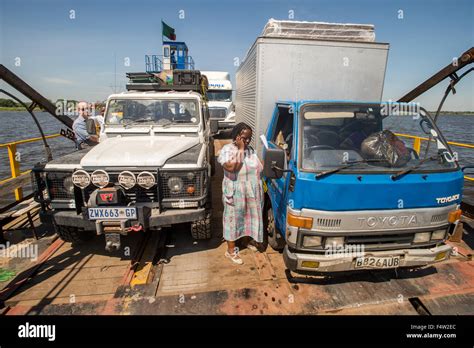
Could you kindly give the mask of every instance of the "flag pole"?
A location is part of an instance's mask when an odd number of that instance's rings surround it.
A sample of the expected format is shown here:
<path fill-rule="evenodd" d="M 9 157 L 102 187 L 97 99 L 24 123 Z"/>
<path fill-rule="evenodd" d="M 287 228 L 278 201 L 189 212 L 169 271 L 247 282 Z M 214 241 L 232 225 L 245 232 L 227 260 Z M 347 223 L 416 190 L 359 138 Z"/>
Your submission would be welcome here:
<path fill-rule="evenodd" d="M 162 36 L 161 34 L 162 38 L 162 46 L 164 41 L 163 36 L 163 21 L 161 18 L 161 30 Z"/>

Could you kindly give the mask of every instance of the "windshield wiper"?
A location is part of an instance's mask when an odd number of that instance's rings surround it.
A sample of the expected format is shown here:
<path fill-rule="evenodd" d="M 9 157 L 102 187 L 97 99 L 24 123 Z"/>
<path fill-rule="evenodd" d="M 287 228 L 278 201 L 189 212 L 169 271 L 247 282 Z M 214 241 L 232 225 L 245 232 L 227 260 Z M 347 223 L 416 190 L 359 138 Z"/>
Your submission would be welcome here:
<path fill-rule="evenodd" d="M 416 165 L 401 171 L 391 176 L 392 180 L 395 180 L 401 176 L 403 176 L 417 169 L 423 165 L 426 162 L 430 160 L 435 160 L 439 158 L 439 154 L 435 156 L 428 157 L 422 160 Z"/>
<path fill-rule="evenodd" d="M 383 159 L 368 159 L 366 160 L 362 160 L 346 162 L 343 162 L 344 165 L 331 170 L 326 171 L 319 173 L 316 175 L 316 179 L 318 179 L 324 176 L 338 172 L 344 169 L 349 168 L 357 164 L 363 163 L 380 162 L 387 162 L 387 160 Z"/>
<path fill-rule="evenodd" d="M 124 124 L 125 128 L 127 128 L 132 125 L 140 123 L 151 122 L 154 120 L 143 118 L 139 118 L 141 119 L 131 120 L 130 121 L 129 123 L 128 121 L 125 125 Z"/>

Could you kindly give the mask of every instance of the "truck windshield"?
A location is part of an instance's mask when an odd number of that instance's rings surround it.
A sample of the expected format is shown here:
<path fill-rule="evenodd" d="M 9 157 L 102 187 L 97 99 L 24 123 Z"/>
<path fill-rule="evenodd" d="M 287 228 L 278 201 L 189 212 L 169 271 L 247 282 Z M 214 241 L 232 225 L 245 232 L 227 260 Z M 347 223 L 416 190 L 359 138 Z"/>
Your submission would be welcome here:
<path fill-rule="evenodd" d="M 456 157 L 449 151 L 442 135 L 422 110 L 414 110 L 410 103 L 410 110 L 402 109 L 394 110 L 391 104 L 352 104 L 343 106 L 339 105 L 307 105 L 302 107 L 300 127 L 302 146 L 301 157 L 301 166 L 303 170 L 316 171 L 328 173 L 343 172 L 391 172 L 395 173 L 429 171 L 436 171 L 457 168 Z M 422 137 L 421 143 L 417 142 L 416 137 Z"/>
<path fill-rule="evenodd" d="M 207 92 L 208 100 L 211 101 L 216 101 L 231 102 L 232 100 L 232 91 L 224 90 L 221 90 L 217 91 L 209 91 Z"/>
<path fill-rule="evenodd" d="M 190 99 L 127 99 L 111 99 L 109 102 L 105 119 L 105 124 L 110 125 L 118 125 L 149 124 L 166 126 L 175 124 L 178 125 L 197 125 L 200 121 L 200 114 L 197 101 Z"/>

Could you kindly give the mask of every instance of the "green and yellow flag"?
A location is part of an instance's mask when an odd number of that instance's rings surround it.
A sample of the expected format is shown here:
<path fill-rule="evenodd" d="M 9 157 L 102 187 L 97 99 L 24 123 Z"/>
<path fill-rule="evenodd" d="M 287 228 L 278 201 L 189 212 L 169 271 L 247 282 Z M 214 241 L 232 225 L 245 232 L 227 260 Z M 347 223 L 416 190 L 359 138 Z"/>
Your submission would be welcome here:
<path fill-rule="evenodd" d="M 167 24 L 162 21 L 161 20 L 162 26 L 162 35 L 165 36 L 171 40 L 176 40 L 175 29 L 167 25 Z"/>

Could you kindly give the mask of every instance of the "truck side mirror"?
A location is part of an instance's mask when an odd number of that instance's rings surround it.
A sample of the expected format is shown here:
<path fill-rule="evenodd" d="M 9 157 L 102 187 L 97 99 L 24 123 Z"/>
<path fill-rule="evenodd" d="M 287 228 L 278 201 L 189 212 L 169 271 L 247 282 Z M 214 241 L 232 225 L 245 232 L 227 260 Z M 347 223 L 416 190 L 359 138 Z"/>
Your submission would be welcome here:
<path fill-rule="evenodd" d="M 269 148 L 265 150 L 264 157 L 264 171 L 263 169 L 264 176 L 270 179 L 277 179 L 282 177 L 284 171 L 285 159 L 285 153 L 283 149 L 279 148 Z"/>
<path fill-rule="evenodd" d="M 218 133 L 218 126 L 219 128 L 218 120 L 212 119 L 210 121 L 210 130 L 211 134 L 215 134 Z"/>
<path fill-rule="evenodd" d="M 97 131 L 96 126 L 94 119 L 88 118 L 86 121 L 86 129 L 88 133 L 89 134 L 93 135 L 97 135 Z"/>

